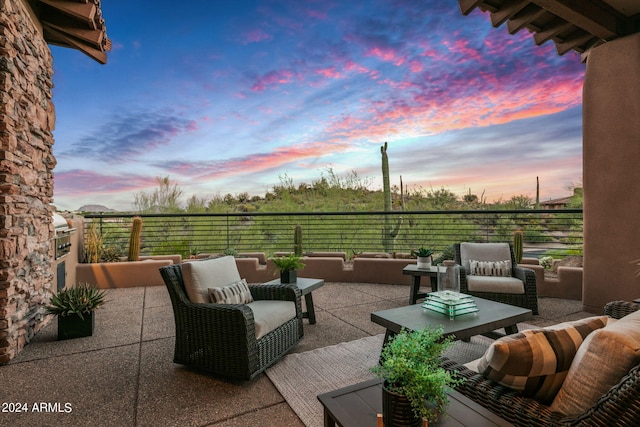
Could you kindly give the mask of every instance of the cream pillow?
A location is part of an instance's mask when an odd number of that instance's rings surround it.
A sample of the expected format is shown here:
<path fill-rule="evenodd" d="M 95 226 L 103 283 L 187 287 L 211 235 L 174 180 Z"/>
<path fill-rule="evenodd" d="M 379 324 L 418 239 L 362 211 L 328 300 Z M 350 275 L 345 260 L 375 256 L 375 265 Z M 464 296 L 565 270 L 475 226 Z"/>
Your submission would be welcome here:
<path fill-rule="evenodd" d="M 587 337 L 576 353 L 566 378 L 560 390 L 551 404 L 550 409 L 568 416 L 582 414 L 594 405 L 605 393 L 625 376 L 632 367 L 640 363 L 640 310 L 624 317 L 616 322 L 594 332 Z"/>
<path fill-rule="evenodd" d="M 241 281 L 241 279 L 233 256 L 225 256 L 219 258 L 188 262 L 182 263 L 182 271 L 185 288 L 187 295 L 192 303 L 207 303 L 210 301 L 209 296 L 209 288 L 226 286 Z"/>

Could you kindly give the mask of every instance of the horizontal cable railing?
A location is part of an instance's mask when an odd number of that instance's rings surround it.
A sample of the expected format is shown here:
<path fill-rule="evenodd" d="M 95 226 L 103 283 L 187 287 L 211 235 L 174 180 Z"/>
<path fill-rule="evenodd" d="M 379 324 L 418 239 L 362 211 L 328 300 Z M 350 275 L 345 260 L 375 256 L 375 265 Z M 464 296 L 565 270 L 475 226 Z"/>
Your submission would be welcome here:
<path fill-rule="evenodd" d="M 582 209 L 564 209 L 560 210 L 493 210 L 471 211 L 428 211 L 283 213 L 167 214 L 85 214 L 85 228 L 94 222 L 104 239 L 104 246 L 118 249 L 124 256 L 127 251 L 131 218 L 139 215 L 144 221 L 142 236 L 142 255 L 180 254 L 184 257 L 205 253 L 264 252 L 269 255 L 277 252 L 292 252 L 294 247 L 294 230 L 298 224 L 302 230 L 302 252 L 344 251 L 349 256 L 363 252 L 409 253 L 421 246 L 432 247 L 436 253 L 444 251 L 454 243 L 464 241 L 485 242 L 512 241 L 515 230 L 523 231 L 525 253 L 532 257 L 555 252 L 559 255 L 582 253 L 583 234 Z"/>

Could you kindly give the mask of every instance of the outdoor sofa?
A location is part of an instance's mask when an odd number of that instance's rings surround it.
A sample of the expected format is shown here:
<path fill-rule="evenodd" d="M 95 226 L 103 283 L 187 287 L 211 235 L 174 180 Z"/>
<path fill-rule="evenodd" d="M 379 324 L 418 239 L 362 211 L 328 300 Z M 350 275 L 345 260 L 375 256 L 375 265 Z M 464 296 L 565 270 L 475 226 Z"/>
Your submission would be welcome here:
<path fill-rule="evenodd" d="M 456 387 L 457 390 L 508 421 L 518 426 L 640 426 L 640 327 L 640 305 L 622 301 L 607 303 L 604 310 L 604 314 L 614 319 L 626 318 L 627 324 L 622 326 L 622 321 L 613 322 L 609 321 L 605 327 L 589 334 L 578 348 L 556 399 L 564 389 L 582 381 L 581 390 L 588 389 L 606 388 L 606 380 L 599 384 L 591 384 L 606 371 L 614 371 L 621 366 L 614 366 L 621 358 L 631 367 L 627 370 L 623 368 L 619 380 L 600 394 L 595 393 L 594 403 L 588 403 L 586 398 L 581 398 L 588 407 L 580 413 L 569 414 L 553 411 L 555 400 L 550 404 L 545 404 L 532 397 L 525 397 L 523 393 L 489 379 L 483 375 L 455 362 L 444 358 L 443 365 L 447 370 L 457 372 L 465 381 Z M 612 333 L 606 330 L 614 327 L 618 324 L 623 327 Z M 598 367 L 587 366 L 595 361 Z M 565 390 L 563 397 L 572 392 Z"/>

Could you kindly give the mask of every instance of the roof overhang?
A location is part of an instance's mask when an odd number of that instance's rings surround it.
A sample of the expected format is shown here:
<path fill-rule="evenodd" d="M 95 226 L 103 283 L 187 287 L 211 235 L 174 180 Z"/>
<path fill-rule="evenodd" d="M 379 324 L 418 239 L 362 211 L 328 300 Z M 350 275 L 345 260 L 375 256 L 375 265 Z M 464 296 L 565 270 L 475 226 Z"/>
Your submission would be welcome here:
<path fill-rule="evenodd" d="M 640 1 L 636 0 L 458 0 L 461 11 L 465 16 L 477 8 L 485 12 L 489 12 L 493 26 L 498 27 L 506 22 L 509 33 L 514 34 L 525 28 L 532 33 L 535 42 L 538 46 L 550 40 L 555 43 L 558 54 L 563 55 L 572 50 L 582 54 L 583 62 L 592 48 L 620 37 L 640 32 Z"/>
<path fill-rule="evenodd" d="M 105 22 L 102 16 L 100 0 L 28 0 L 32 7 L 42 26 L 45 41 L 50 44 L 79 50 L 102 64 L 106 64 L 107 60 L 106 52 L 111 50 L 111 42 L 107 36 Z"/>

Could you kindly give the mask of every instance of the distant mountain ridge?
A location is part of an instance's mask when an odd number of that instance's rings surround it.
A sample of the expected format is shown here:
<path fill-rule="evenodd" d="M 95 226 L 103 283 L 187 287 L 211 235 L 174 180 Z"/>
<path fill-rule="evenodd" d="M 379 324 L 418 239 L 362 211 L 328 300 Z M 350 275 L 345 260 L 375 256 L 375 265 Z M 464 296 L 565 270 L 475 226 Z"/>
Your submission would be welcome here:
<path fill-rule="evenodd" d="M 84 205 L 80 207 L 77 211 L 78 212 L 90 212 L 94 213 L 107 212 L 119 212 L 118 210 L 109 208 L 103 205 L 94 204 L 90 204 L 88 205 Z"/>

